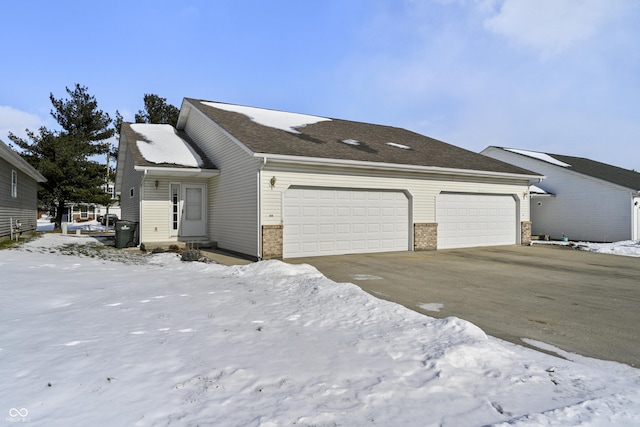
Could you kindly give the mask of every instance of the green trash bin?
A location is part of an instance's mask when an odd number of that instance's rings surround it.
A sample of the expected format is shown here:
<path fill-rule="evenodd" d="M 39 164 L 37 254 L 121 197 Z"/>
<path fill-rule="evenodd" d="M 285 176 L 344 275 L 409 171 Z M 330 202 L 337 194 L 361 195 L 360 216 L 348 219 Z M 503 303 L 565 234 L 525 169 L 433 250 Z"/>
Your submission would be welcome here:
<path fill-rule="evenodd" d="M 136 229 L 138 224 L 135 222 L 123 220 L 118 220 L 115 225 L 115 248 L 122 248 L 131 247 L 135 246 L 134 238 Z"/>

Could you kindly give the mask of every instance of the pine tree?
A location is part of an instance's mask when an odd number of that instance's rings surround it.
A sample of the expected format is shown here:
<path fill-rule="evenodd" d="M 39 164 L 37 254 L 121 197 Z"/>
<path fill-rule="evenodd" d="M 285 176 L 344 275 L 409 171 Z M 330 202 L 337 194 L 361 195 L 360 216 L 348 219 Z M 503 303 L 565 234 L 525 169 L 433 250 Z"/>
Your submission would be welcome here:
<path fill-rule="evenodd" d="M 56 209 L 55 228 L 60 229 L 65 206 L 69 202 L 107 204 L 111 203 L 110 196 L 104 192 L 106 166 L 95 160 L 95 156 L 107 154 L 111 145 L 105 141 L 113 135 L 114 129 L 110 127 L 112 121 L 108 114 L 98 109 L 96 98 L 88 94 L 88 88 L 76 84 L 74 89 L 65 88 L 69 99 L 56 99 L 51 92 L 50 99 L 54 109 L 50 112 L 63 130 L 52 131 L 42 126 L 37 133 L 27 129 L 28 139 L 22 139 L 11 133 L 9 135 L 10 140 L 23 150 L 22 156 L 48 180 L 39 189 L 40 202 Z"/>
<path fill-rule="evenodd" d="M 177 123 L 179 112 L 178 108 L 170 104 L 166 104 L 166 99 L 154 94 L 144 94 L 144 100 L 145 110 L 139 110 L 137 114 L 135 114 L 135 121 L 138 123 L 169 124 L 175 127 Z"/>

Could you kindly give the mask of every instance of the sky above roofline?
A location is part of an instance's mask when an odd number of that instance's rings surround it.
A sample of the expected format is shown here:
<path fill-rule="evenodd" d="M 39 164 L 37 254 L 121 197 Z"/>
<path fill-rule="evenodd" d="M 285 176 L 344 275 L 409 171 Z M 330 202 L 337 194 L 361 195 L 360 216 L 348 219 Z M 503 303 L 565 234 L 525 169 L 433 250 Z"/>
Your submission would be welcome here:
<path fill-rule="evenodd" d="M 583 157 L 630 169 L 640 170 L 640 55 L 636 46 L 640 36 L 640 3 L 633 0 L 539 0 L 535 2 L 512 0 L 436 0 L 425 2 L 402 0 L 249 1 L 222 2 L 194 1 L 154 1 L 89 3 L 74 0 L 62 3 L 11 2 L 3 6 L 4 23 L 0 29 L 5 67 L 0 67 L 0 139 L 8 143 L 8 131 L 24 136 L 24 128 L 54 127 L 49 96 L 65 97 L 65 86 L 86 85 L 103 110 L 113 117 L 118 109 L 129 122 L 141 107 L 144 93 L 156 93 L 178 107 L 186 97 L 400 127 L 478 152 L 489 146 L 504 146 Z"/>

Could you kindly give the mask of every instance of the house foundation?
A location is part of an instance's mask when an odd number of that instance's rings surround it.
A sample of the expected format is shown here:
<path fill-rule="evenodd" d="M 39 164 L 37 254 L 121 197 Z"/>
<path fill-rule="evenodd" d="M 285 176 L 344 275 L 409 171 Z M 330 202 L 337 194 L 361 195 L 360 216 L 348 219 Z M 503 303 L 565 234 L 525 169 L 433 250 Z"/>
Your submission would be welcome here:
<path fill-rule="evenodd" d="M 283 259 L 283 225 L 262 225 L 262 259 Z"/>
<path fill-rule="evenodd" d="M 414 251 L 418 251 L 437 250 L 437 242 L 438 236 L 437 231 L 438 223 L 414 223 Z"/>
<path fill-rule="evenodd" d="M 530 221 L 522 221 L 521 224 L 521 244 L 524 245 L 530 245 L 532 240 L 531 234 L 532 228 L 532 222 Z"/>

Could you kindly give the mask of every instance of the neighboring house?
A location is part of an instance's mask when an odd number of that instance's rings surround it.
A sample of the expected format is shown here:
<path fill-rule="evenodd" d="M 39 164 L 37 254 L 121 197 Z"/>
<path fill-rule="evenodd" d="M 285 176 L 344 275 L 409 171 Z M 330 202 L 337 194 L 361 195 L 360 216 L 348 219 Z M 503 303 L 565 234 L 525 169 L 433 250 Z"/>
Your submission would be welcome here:
<path fill-rule="evenodd" d="M 115 189 L 121 192 L 122 219 L 139 222 L 139 241 L 148 245 L 177 241 L 211 243 L 223 249 L 261 259 L 391 251 L 429 250 L 447 248 L 528 243 L 530 236 L 528 184 L 543 177 L 530 171 L 399 128 L 185 98 L 183 102 L 176 130 L 167 125 L 124 124 L 121 131 Z"/>
<path fill-rule="evenodd" d="M 0 141 L 0 239 L 10 238 L 14 232 L 32 231 L 36 229 L 38 212 L 37 205 L 37 187 L 39 182 L 47 181 L 39 172 L 30 165 L 16 152 Z"/>
<path fill-rule="evenodd" d="M 531 217 L 534 235 L 547 235 L 558 240 L 566 235 L 567 239 L 604 242 L 640 239 L 640 173 L 584 158 L 499 147 L 487 147 L 482 154 L 543 174 L 547 177 L 541 183 L 536 184 L 539 190 L 531 191 Z"/>

